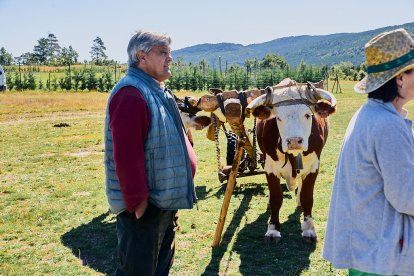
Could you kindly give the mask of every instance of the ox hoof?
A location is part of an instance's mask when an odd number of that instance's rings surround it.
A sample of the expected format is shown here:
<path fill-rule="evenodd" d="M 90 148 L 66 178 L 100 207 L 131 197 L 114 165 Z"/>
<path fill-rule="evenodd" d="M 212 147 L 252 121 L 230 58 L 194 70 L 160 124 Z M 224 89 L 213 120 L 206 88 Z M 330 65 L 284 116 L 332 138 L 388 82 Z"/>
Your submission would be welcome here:
<path fill-rule="evenodd" d="M 315 242 L 317 241 L 317 237 L 314 225 L 313 220 L 311 216 L 306 216 L 304 219 L 304 220 L 301 225 L 302 233 L 302 237 L 304 241 L 309 242 Z"/>
<path fill-rule="evenodd" d="M 316 243 L 317 241 L 317 237 L 307 236 L 303 236 L 302 238 L 304 242 L 309 243 Z"/>
<path fill-rule="evenodd" d="M 281 237 L 281 236 L 280 232 L 276 229 L 274 224 L 269 224 L 268 227 L 267 231 L 264 238 L 266 243 L 277 243 L 280 241 Z"/>

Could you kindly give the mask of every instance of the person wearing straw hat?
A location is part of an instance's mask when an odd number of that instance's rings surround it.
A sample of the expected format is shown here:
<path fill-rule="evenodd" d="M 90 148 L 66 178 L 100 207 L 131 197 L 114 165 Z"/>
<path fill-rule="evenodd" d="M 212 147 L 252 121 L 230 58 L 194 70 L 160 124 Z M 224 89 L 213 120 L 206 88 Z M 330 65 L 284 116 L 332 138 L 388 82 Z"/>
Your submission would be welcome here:
<path fill-rule="evenodd" d="M 414 275 L 414 139 L 411 120 L 407 119 L 407 111 L 403 106 L 414 99 L 414 40 L 405 29 L 398 29 L 375 36 L 365 46 L 367 76 L 355 85 L 354 90 L 358 93 L 368 95 L 368 100 L 353 116 L 347 128 L 338 159 L 329 210 L 323 250 L 323 257 L 339 269 L 348 269 L 350 275 Z"/>

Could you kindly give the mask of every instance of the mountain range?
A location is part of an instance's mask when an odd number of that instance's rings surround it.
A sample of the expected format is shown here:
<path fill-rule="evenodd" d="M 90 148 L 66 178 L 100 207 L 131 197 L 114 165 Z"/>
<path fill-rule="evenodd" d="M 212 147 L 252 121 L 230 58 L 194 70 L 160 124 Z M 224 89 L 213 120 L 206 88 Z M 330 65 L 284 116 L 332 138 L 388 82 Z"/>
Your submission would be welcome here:
<path fill-rule="evenodd" d="M 399 28 L 405 28 L 413 37 L 414 33 L 414 22 L 401 25 L 389 26 L 372 30 L 356 33 L 341 33 L 326 35 L 318 35 L 314 36 L 306 35 L 285 37 L 276 39 L 266 42 L 255 44 L 244 45 L 231 43 L 203 44 L 187 47 L 173 51 L 172 54 L 175 58 L 182 57 L 185 62 L 197 63 L 204 59 L 214 68 L 218 68 L 219 64 L 219 58 L 221 56 L 222 66 L 233 64 L 238 64 L 243 65 L 245 60 L 256 58 L 260 60 L 267 54 L 274 53 L 285 58 L 290 66 L 297 66 L 303 59 L 307 64 L 318 65 L 324 64 L 331 65 L 345 61 L 349 61 L 355 65 L 361 64 L 365 60 L 364 46 L 369 40 L 379 33 Z"/>

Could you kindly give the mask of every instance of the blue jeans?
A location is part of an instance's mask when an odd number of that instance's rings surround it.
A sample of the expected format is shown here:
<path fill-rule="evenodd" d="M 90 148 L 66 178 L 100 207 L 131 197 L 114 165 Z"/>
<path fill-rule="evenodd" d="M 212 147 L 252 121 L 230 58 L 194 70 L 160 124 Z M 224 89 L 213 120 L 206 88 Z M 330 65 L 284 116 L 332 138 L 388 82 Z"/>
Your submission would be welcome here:
<path fill-rule="evenodd" d="M 177 224 L 176 211 L 163 211 L 149 203 L 144 215 L 138 220 L 133 212 L 125 211 L 117 216 L 116 224 L 118 240 L 118 254 L 120 261 L 120 266 L 117 268 L 116 275 L 168 275 L 173 262 L 175 250 L 175 232 Z"/>

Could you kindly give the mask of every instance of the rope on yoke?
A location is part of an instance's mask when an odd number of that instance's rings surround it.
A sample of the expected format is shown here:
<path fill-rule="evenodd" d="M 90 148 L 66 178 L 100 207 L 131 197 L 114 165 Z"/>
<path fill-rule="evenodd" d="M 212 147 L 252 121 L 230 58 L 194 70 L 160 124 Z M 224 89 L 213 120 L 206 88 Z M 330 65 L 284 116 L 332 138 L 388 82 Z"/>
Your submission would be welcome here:
<path fill-rule="evenodd" d="M 252 144 L 253 142 L 253 159 L 252 157 L 251 163 L 249 167 L 250 171 L 254 171 L 256 169 L 258 161 L 257 141 L 256 132 L 256 117 L 254 117 L 253 127 L 252 131 L 253 139 Z"/>
<path fill-rule="evenodd" d="M 221 163 L 220 153 L 219 136 L 219 129 L 217 121 L 218 118 L 213 113 L 212 116 L 214 127 L 214 137 L 216 148 L 216 154 L 218 170 L 218 172 L 219 174 L 222 168 Z"/>

